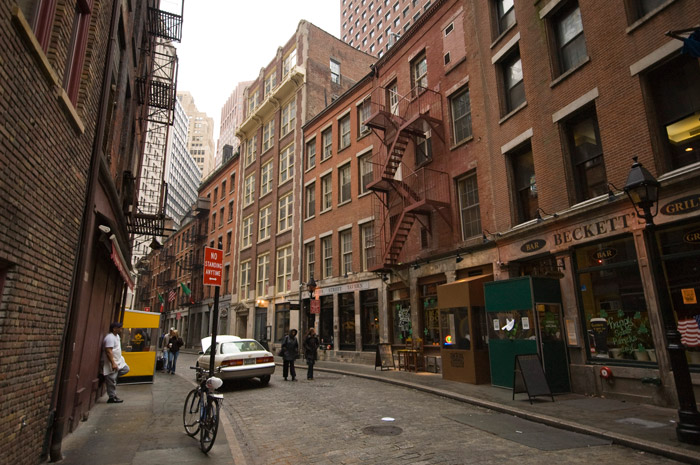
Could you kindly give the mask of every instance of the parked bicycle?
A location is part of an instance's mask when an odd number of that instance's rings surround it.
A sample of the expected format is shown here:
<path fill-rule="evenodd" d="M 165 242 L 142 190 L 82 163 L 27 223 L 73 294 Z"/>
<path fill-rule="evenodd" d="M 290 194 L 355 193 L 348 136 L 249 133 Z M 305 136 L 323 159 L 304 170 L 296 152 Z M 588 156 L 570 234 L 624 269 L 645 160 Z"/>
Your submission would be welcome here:
<path fill-rule="evenodd" d="M 189 392 L 186 398 L 183 413 L 183 421 L 186 432 L 189 436 L 194 437 L 199 433 L 200 447 L 204 453 L 208 453 L 213 446 L 218 431 L 220 410 L 220 405 L 223 400 L 223 395 L 215 392 L 224 383 L 221 379 L 214 376 L 207 378 L 208 370 L 204 370 L 199 367 L 190 367 L 197 370 L 198 379 L 203 378 L 198 387 Z"/>

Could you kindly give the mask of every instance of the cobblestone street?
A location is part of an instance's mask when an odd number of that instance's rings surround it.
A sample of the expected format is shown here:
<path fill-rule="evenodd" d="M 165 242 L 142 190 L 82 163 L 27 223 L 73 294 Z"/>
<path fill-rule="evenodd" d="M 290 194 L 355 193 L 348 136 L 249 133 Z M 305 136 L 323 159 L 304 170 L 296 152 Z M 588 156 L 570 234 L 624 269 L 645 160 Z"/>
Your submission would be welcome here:
<path fill-rule="evenodd" d="M 499 418 L 494 412 L 423 392 L 349 376 L 317 372 L 313 381 L 306 381 L 306 369 L 298 368 L 298 382 L 283 381 L 279 366 L 269 386 L 262 389 L 256 380 L 233 383 L 221 389 L 225 397 L 224 409 L 229 416 L 237 439 L 248 465 L 287 464 L 415 464 L 524 463 L 676 463 L 669 460 L 620 446 L 604 444 L 587 447 L 585 437 L 602 444 L 595 438 L 580 436 L 583 440 L 559 450 L 547 450 L 560 441 L 559 435 L 575 434 L 557 430 L 536 436 L 536 440 L 528 446 L 455 420 L 482 418 L 488 423 Z M 505 417 L 507 424 L 513 424 L 511 433 L 524 436 L 528 431 L 514 417 Z M 382 421 L 385 417 L 393 418 L 394 422 Z"/>

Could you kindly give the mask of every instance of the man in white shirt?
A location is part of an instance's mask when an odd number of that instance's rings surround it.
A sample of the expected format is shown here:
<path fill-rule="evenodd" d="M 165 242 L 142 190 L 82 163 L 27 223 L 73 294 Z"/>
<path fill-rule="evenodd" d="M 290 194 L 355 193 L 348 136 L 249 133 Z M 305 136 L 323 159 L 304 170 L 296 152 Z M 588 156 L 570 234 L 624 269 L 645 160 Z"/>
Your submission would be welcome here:
<path fill-rule="evenodd" d="M 103 374 L 105 378 L 106 385 L 109 398 L 107 403 L 120 403 L 124 401 L 116 396 L 116 385 L 118 376 L 122 376 L 129 372 L 129 367 L 122 356 L 120 335 L 121 335 L 123 323 L 115 322 L 110 325 L 110 331 L 105 337 L 103 343 Z"/>

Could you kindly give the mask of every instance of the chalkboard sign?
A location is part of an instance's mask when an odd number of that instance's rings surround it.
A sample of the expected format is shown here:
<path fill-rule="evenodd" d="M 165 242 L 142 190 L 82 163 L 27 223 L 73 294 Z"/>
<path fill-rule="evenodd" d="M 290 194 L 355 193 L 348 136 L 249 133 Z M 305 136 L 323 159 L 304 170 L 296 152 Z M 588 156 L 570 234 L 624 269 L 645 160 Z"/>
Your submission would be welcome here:
<path fill-rule="evenodd" d="M 527 392 L 531 405 L 533 397 L 542 396 L 550 396 L 553 402 L 554 399 L 547 381 L 545 375 L 540 358 L 538 354 L 522 354 L 515 356 L 513 386 L 513 400 L 516 393 Z"/>
<path fill-rule="evenodd" d="M 391 344 L 385 343 L 381 343 L 377 345 L 375 363 L 375 371 L 378 366 L 382 370 L 395 368 L 394 363 L 392 349 Z"/>

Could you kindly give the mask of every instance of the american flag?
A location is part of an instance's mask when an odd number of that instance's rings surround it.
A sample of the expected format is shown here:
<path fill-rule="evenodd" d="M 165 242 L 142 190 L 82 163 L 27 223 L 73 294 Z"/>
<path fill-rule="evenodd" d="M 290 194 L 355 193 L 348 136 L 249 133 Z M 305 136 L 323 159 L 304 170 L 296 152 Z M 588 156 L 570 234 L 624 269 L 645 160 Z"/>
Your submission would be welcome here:
<path fill-rule="evenodd" d="M 687 347 L 696 347 L 700 346 L 700 314 L 692 318 L 678 321 L 678 329 L 681 334 L 681 342 Z"/>
<path fill-rule="evenodd" d="M 168 301 L 171 302 L 175 300 L 176 298 L 176 293 L 174 289 L 171 289 L 169 292 L 168 297 Z"/>

